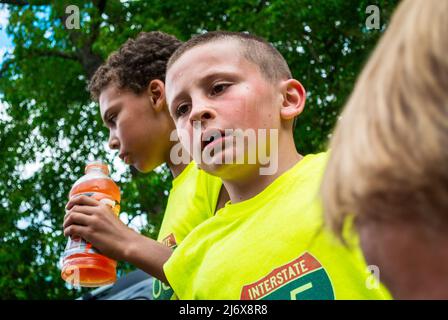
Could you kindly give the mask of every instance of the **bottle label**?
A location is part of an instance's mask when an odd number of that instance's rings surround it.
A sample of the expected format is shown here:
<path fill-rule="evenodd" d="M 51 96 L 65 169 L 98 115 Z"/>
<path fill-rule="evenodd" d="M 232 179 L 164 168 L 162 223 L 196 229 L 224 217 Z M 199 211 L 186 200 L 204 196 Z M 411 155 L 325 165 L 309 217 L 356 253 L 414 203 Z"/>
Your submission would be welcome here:
<path fill-rule="evenodd" d="M 83 239 L 79 237 L 75 237 L 73 238 L 69 238 L 67 245 L 65 249 L 64 258 L 76 254 L 99 254 L 98 250 L 93 247 L 92 246 L 92 245 Z"/>
<path fill-rule="evenodd" d="M 65 249 L 64 255 L 64 259 L 72 255 L 77 254 L 100 254 L 99 251 L 95 248 L 90 243 L 79 237 L 73 237 L 68 239 L 67 245 Z M 120 204 L 115 201 L 108 195 L 102 193 L 92 192 L 85 193 L 81 193 L 76 196 L 85 195 L 93 198 L 104 204 L 109 205 L 113 210 L 115 215 L 118 216 L 120 208 Z"/>

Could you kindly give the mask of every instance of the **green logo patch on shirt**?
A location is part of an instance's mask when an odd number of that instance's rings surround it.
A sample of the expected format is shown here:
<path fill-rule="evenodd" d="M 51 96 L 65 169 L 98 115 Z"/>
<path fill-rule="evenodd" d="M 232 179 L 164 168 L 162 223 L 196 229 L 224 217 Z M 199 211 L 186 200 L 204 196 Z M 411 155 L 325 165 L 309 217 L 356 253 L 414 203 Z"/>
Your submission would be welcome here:
<path fill-rule="evenodd" d="M 243 300 L 334 300 L 334 291 L 329 276 L 317 259 L 313 257 L 310 253 L 306 252 L 294 260 L 282 266 L 276 268 L 267 275 L 255 282 L 243 287 L 240 298 Z"/>

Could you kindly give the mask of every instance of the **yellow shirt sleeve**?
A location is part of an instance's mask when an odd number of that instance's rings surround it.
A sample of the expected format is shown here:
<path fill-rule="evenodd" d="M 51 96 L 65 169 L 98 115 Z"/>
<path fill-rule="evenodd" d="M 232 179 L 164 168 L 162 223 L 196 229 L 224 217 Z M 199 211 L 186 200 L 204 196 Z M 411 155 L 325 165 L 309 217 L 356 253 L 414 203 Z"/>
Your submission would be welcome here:
<path fill-rule="evenodd" d="M 222 183 L 220 179 L 212 176 L 199 169 L 195 163 L 191 162 L 173 181 L 168 200 L 166 209 L 158 237 L 158 241 L 174 249 L 184 240 L 193 229 L 214 215 L 216 205 Z M 153 280 L 153 299 L 172 299 L 174 290 L 157 279 Z"/>

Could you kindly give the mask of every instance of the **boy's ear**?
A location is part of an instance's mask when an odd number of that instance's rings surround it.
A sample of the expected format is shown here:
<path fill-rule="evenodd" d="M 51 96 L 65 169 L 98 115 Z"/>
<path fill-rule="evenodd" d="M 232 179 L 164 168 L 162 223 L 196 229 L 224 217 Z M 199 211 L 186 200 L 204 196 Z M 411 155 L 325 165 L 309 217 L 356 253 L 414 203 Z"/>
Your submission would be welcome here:
<path fill-rule="evenodd" d="M 148 93 L 152 101 L 152 105 L 156 112 L 158 112 L 164 109 L 166 104 L 165 93 L 165 87 L 164 82 L 158 79 L 155 79 L 150 82 L 148 86 Z"/>
<path fill-rule="evenodd" d="M 303 111 L 305 104 L 306 97 L 306 93 L 305 89 L 299 81 L 295 79 L 288 79 L 282 83 L 283 101 L 281 111 L 280 109 L 281 118 L 287 120 L 293 119 L 297 116 Z"/>

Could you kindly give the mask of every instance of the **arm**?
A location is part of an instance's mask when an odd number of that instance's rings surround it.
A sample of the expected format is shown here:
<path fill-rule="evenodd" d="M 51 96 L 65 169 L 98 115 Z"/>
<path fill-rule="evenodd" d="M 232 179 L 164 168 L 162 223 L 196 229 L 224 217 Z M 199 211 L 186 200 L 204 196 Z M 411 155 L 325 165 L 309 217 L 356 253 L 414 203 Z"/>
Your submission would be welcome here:
<path fill-rule="evenodd" d="M 127 226 L 119 219 L 114 214 L 111 207 L 87 196 L 80 196 L 70 200 L 66 206 L 66 213 L 63 226 L 65 236 L 78 236 L 89 242 L 104 255 L 115 260 L 123 260 L 128 262 L 166 283 L 168 283 L 163 270 L 164 263 L 168 260 L 172 253 L 172 249 L 154 240 L 141 235 Z"/>
<path fill-rule="evenodd" d="M 124 260 L 143 270 L 147 273 L 157 278 L 163 282 L 168 284 L 163 268 L 163 266 L 170 257 L 173 251 L 172 249 L 152 239 L 139 234 L 134 231 L 135 235 L 135 239 L 129 243 L 128 247 L 125 251 L 125 255 Z"/>

